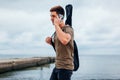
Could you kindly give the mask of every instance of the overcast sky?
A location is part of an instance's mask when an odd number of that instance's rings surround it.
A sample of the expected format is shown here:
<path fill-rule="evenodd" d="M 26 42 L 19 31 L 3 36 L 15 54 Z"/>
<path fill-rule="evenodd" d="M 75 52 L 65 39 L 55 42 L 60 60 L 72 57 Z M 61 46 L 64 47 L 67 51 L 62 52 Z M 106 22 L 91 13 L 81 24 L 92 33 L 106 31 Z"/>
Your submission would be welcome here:
<path fill-rule="evenodd" d="M 116 54 L 120 54 L 120 0 L 0 0 L 0 54 L 33 54 L 46 55 L 46 56 L 50 55 L 54 55 L 54 51 L 51 46 L 47 45 L 44 40 L 47 36 L 51 36 L 54 31 L 54 28 L 50 20 L 50 14 L 49 9 L 54 6 L 59 5 L 63 6 L 64 7 L 68 4 L 72 4 L 73 6 L 73 26 L 75 34 L 75 39 L 77 43 L 79 50 L 79 54 L 81 55 L 102 54 L 107 55 Z"/>

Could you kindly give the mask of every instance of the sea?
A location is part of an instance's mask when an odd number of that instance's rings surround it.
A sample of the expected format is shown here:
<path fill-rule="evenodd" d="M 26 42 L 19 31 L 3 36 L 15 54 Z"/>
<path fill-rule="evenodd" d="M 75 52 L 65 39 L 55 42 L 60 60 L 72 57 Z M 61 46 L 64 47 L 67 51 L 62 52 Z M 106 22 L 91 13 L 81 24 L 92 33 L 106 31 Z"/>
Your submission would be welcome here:
<path fill-rule="evenodd" d="M 80 62 L 80 66 L 78 70 L 73 72 L 73 74 L 71 78 L 71 80 L 120 80 L 120 55 L 81 55 L 79 56 Z M 51 64 L 49 64 L 41 66 L 29 68 L 21 70 L 13 71 L 1 74 L 0 75 L 0 80 L 49 80 L 51 74 L 53 69 L 55 66 L 55 64 L 53 63 Z M 0 59 L 17 58 L 18 55 L 4 56 L 3 58 L 3 54 L 1 57 L 0 55 Z M 26 57 L 33 57 L 31 56 L 24 55 L 22 56 L 23 55 L 19 56 L 19 58 Z"/>

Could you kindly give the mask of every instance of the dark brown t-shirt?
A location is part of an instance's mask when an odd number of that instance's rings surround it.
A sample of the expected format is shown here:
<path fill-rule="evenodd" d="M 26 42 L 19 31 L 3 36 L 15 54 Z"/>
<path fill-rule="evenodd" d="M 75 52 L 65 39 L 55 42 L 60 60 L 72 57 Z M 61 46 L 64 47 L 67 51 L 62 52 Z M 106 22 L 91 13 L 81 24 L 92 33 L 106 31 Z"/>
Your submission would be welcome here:
<path fill-rule="evenodd" d="M 55 64 L 56 68 L 61 69 L 66 69 L 73 70 L 74 66 L 73 62 L 73 58 L 74 54 L 73 55 L 74 48 L 73 41 L 74 37 L 74 33 L 72 28 L 70 26 L 66 25 L 67 26 L 62 27 L 62 31 L 66 32 L 64 33 L 69 33 L 71 35 L 71 39 L 68 43 L 67 45 L 64 45 L 61 43 L 55 33 L 54 40 L 56 52 L 56 57 Z"/>

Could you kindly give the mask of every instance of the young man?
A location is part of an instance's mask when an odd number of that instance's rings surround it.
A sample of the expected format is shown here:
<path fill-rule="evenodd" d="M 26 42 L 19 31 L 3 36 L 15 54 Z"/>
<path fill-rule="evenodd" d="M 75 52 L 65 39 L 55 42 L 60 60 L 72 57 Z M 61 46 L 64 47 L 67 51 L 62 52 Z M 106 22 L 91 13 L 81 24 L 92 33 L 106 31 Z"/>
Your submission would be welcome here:
<path fill-rule="evenodd" d="M 73 38 L 74 38 L 74 34 L 73 30 L 69 25 L 65 25 L 64 20 L 63 22 L 64 14 L 64 9 L 60 6 L 54 6 L 56 7 L 52 7 L 50 10 L 51 15 L 49 16 L 51 16 L 51 20 L 54 26 L 55 30 L 54 38 L 50 37 L 48 37 L 46 38 L 46 42 L 51 45 L 51 39 L 53 39 L 55 47 L 56 55 L 55 64 L 55 68 L 54 68 L 50 78 L 50 80 L 71 80 L 72 72 L 74 68 L 73 60 L 74 52 L 73 54 L 74 49 Z"/>

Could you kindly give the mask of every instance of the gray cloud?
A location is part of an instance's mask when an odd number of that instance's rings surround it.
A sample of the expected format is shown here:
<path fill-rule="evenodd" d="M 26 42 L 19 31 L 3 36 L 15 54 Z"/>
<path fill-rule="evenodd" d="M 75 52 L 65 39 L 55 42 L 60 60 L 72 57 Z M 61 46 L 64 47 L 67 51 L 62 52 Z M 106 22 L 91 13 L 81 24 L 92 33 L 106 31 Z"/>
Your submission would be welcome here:
<path fill-rule="evenodd" d="M 120 8 L 119 10 L 120 4 L 119 6 L 120 1 L 118 0 L 79 0 L 75 0 L 63 1 L 57 0 L 59 1 L 47 0 L 1 0 L 0 3 L 0 35 L 1 33 L 0 40 L 0 44 L 1 44 L 0 48 L 2 53 L 12 52 L 17 53 L 17 51 L 19 51 L 24 53 L 26 52 L 31 53 L 35 51 L 39 51 L 44 48 L 50 52 L 51 47 L 47 45 L 44 41 L 45 37 L 49 36 L 50 35 L 54 32 L 54 28 L 50 21 L 49 10 L 52 6 L 57 5 L 61 5 L 65 8 L 65 5 L 69 3 L 73 4 L 74 9 L 73 12 L 73 24 L 75 35 L 75 40 L 77 41 L 80 52 L 80 54 L 112 54 L 114 53 L 119 54 L 120 42 L 120 37 L 119 39 L 120 33 L 120 14 Z"/>

